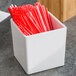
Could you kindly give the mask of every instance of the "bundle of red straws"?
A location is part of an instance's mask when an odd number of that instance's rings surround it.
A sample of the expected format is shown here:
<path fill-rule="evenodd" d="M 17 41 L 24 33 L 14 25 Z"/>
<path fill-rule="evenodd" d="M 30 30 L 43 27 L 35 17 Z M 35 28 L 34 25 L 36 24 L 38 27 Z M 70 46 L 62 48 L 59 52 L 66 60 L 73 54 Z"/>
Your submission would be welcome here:
<path fill-rule="evenodd" d="M 35 34 L 48 31 L 53 30 L 53 25 L 52 27 L 51 19 L 48 12 L 47 8 L 46 8 L 38 2 L 37 2 L 33 5 L 35 6 L 28 4 L 29 5 L 24 5 L 17 7 L 18 6 L 13 6 L 13 5 L 8 8 L 9 11 L 11 15 L 13 20 L 17 25 L 19 28 L 26 36 Z"/>

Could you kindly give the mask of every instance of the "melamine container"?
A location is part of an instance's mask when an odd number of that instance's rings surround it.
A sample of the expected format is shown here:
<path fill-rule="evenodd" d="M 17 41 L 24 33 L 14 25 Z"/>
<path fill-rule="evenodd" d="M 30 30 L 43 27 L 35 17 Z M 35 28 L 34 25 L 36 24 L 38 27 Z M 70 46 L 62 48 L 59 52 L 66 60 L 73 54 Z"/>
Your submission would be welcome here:
<path fill-rule="evenodd" d="M 0 9 L 0 41 L 1 41 L 4 35 L 9 31 L 10 27 L 10 14 L 2 11 Z M 1 47 L 1 46 L 0 45 L 0 47 Z"/>
<path fill-rule="evenodd" d="M 13 47 L 14 55 L 23 68 L 27 74 L 30 74 L 46 70 L 61 66 L 63 66 L 65 62 L 65 56 L 66 40 L 66 36 L 67 30 L 66 26 L 62 23 L 50 13 L 48 13 L 52 16 L 51 17 L 52 24 L 55 30 L 50 31 L 41 33 L 28 36 L 25 36 L 20 30 L 11 18 L 11 27 L 12 33 Z"/>

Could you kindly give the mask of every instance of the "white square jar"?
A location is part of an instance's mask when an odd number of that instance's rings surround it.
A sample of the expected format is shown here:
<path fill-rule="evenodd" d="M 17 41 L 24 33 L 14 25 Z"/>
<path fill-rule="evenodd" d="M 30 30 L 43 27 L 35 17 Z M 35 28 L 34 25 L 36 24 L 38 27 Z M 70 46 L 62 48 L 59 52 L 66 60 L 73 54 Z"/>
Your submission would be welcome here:
<path fill-rule="evenodd" d="M 65 61 L 65 53 L 66 41 L 66 37 L 67 29 L 65 25 L 63 24 L 50 13 L 49 14 L 51 15 L 51 19 L 53 27 L 55 28 L 55 30 L 50 31 L 37 34 L 28 36 L 23 35 L 23 34 L 17 26 L 13 21 L 11 18 L 11 23 L 12 37 L 13 41 L 14 55 L 23 68 L 27 74 L 30 74 L 46 70 L 57 67 L 62 66 L 64 65 Z M 56 29 L 58 27 L 63 27 L 61 28 Z"/>

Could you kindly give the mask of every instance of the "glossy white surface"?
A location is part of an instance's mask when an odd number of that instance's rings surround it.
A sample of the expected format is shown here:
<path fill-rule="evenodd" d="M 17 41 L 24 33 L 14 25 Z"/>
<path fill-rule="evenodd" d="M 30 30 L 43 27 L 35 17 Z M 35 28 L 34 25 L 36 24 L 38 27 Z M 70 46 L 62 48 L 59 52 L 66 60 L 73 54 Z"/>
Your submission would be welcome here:
<path fill-rule="evenodd" d="M 30 74 L 46 70 L 57 67 L 62 66 L 64 65 L 65 59 L 65 54 L 66 38 L 66 34 L 67 28 L 57 19 L 50 13 L 52 21 L 52 23 L 55 27 L 55 25 L 58 26 L 63 26 L 63 28 L 58 29 L 51 31 L 37 34 L 29 36 L 24 36 L 15 23 L 11 20 L 11 24 L 12 34 L 13 41 L 14 55 L 17 59 L 23 68 L 26 72 L 28 74 Z"/>

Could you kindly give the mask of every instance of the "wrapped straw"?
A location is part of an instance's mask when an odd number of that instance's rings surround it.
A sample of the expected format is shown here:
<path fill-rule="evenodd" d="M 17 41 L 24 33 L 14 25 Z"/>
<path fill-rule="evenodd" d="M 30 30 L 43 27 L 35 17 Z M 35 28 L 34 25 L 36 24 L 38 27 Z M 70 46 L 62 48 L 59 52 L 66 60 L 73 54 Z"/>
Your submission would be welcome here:
<path fill-rule="evenodd" d="M 38 2 L 37 2 L 33 5 L 35 6 L 28 4 L 29 5 L 24 5 L 17 7 L 17 6 L 12 4 L 8 9 L 11 15 L 13 20 L 17 25 L 21 31 L 22 31 L 25 36 L 26 34 L 26 36 L 35 34 L 48 31 L 53 30 L 53 25 L 52 27 L 51 19 L 49 15 L 48 10 L 42 5 Z"/>

